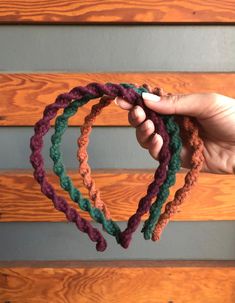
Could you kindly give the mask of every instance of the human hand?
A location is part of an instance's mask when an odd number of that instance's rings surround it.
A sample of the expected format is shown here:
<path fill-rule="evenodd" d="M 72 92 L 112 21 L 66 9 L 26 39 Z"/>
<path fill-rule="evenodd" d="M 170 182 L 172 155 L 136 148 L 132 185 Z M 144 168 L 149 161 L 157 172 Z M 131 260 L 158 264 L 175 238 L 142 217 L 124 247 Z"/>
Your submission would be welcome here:
<path fill-rule="evenodd" d="M 183 115 L 195 117 L 200 125 L 199 134 L 204 143 L 204 149 L 203 154 L 205 159 L 202 171 L 213 173 L 235 173 L 235 99 L 215 93 L 205 93 L 178 95 L 174 95 L 158 97 L 157 95 L 149 93 L 143 93 L 142 95 L 145 105 L 152 110 L 160 114 L 166 114 Z M 134 107 L 122 99 L 118 97 L 114 100 L 122 109 L 129 110 L 128 117 L 129 123 L 136 128 L 136 136 L 139 143 L 142 147 L 148 150 L 150 154 L 154 159 L 158 160 L 158 156 L 162 146 L 163 140 L 159 134 L 155 133 L 154 125 L 152 121 L 147 119 L 144 110 L 139 106 Z M 181 154 L 181 163 L 183 167 L 190 168 L 191 149 L 183 140 L 183 146 Z"/>

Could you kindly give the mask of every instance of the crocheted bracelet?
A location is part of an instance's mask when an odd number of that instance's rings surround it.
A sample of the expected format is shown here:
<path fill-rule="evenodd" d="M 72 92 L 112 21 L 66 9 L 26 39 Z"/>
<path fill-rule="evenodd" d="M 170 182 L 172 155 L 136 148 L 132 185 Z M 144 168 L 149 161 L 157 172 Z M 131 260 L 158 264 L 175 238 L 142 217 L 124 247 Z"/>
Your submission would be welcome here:
<path fill-rule="evenodd" d="M 55 208 L 65 213 L 68 220 L 76 223 L 79 230 L 87 233 L 92 241 L 97 242 L 96 248 L 100 251 L 104 251 L 107 245 L 105 240 L 99 231 L 91 226 L 88 221 L 80 217 L 76 210 L 68 205 L 65 199 L 56 195 L 54 188 L 48 183 L 44 167 L 44 162 L 41 153 L 43 145 L 43 137 L 48 131 L 50 127 L 50 121 L 55 117 L 57 112 L 60 108 L 64 108 L 64 114 L 71 116 L 75 109 L 85 104 L 91 99 L 101 97 L 105 94 L 114 98 L 118 96 L 124 99 L 134 105 L 139 105 L 145 110 L 147 118 L 152 120 L 158 133 L 163 137 L 164 143 L 159 156 L 160 164 L 154 176 L 155 180 L 149 185 L 146 196 L 141 199 L 136 214 L 131 217 L 128 221 L 128 226 L 124 232 L 120 232 L 120 230 L 116 223 L 111 220 L 106 220 L 102 211 L 96 207 L 92 207 L 89 200 L 83 197 L 78 190 L 71 186 L 71 180 L 65 175 L 65 171 L 62 163 L 59 158 L 60 154 L 57 149 L 60 143 L 59 140 L 60 136 L 54 135 L 53 139 L 55 144 L 50 151 L 51 156 L 55 162 L 54 169 L 56 174 L 60 176 L 62 187 L 69 192 L 75 202 L 77 202 L 82 209 L 89 212 L 96 221 L 102 223 L 105 228 L 112 234 L 116 236 L 118 242 L 124 247 L 128 247 L 132 234 L 136 229 L 140 221 L 142 215 L 148 211 L 151 205 L 151 201 L 157 194 L 166 177 L 166 169 L 170 161 L 169 138 L 162 120 L 157 114 L 146 108 L 140 95 L 142 91 L 133 89 L 124 84 L 119 84 L 106 83 L 105 85 L 97 83 L 91 83 L 84 87 L 76 87 L 68 93 L 62 94 L 57 97 L 55 103 L 48 105 L 43 112 L 43 118 L 36 123 L 34 129 L 35 133 L 30 140 L 30 145 L 32 152 L 30 159 L 32 165 L 34 169 L 34 177 L 41 186 L 41 191 L 49 198 L 53 201 Z M 62 124 L 66 119 L 59 117 L 56 122 L 56 130 L 61 129 L 62 133 Z M 163 217 L 164 221 L 169 218 Z"/>

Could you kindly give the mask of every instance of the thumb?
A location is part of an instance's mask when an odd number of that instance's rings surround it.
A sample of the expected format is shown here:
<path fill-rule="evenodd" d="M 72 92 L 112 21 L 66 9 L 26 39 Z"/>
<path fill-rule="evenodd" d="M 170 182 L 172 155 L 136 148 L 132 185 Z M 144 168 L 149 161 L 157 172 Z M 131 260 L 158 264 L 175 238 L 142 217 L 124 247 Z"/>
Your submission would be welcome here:
<path fill-rule="evenodd" d="M 146 106 L 156 112 L 163 114 L 170 114 L 187 115 L 199 118 L 204 118 L 208 117 L 208 113 L 213 106 L 212 98 L 210 98 L 210 94 L 203 93 L 201 94 L 197 94 L 175 95 L 168 95 L 160 97 L 154 94 L 142 92 L 142 97 Z"/>

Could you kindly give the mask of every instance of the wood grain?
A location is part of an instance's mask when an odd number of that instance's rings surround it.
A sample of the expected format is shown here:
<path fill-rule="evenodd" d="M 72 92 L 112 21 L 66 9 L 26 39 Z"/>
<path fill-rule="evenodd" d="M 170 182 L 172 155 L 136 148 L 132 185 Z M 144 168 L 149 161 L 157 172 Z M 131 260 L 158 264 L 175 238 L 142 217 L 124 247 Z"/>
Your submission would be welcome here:
<path fill-rule="evenodd" d="M 43 74 L 26 74 L 22 73 L 16 74 L 9 74 L 1 73 L 0 78 L 1 110 L 0 113 L 0 126 L 32 126 L 39 120 L 46 105 L 53 103 L 59 94 L 70 91 L 74 86 L 84 86 L 91 82 L 95 82 L 106 83 L 111 81 L 114 83 L 128 82 L 140 85 L 147 83 L 154 87 L 159 86 L 164 88 L 167 92 L 176 93 L 215 92 L 235 98 L 235 73 L 98 73 L 91 73 L 65 74 L 61 73 Z M 112 104 L 104 109 L 102 113 L 96 120 L 94 125 L 105 126 L 125 126 L 129 125 L 127 117 L 127 113 L 114 104 Z M 82 125 L 84 116 L 88 114 L 92 105 L 99 100 L 92 100 L 85 106 L 80 109 L 77 115 L 69 120 L 69 125 Z"/>
<path fill-rule="evenodd" d="M 221 262 L 212 268 L 208 260 L 204 265 L 200 266 L 192 262 L 191 266 L 183 265 L 174 267 L 174 261 L 171 265 L 160 266 L 152 260 L 152 267 L 137 264 L 140 261 L 135 261 L 136 265 L 128 268 L 128 260 L 124 266 L 115 266 L 120 261 L 113 261 L 107 266 L 96 266 L 93 262 L 93 266 L 83 266 L 66 268 L 60 267 L 45 267 L 41 268 L 29 267 L 13 267 L 0 269 L 0 298 L 1 302 L 23 303 L 35 302 L 39 303 L 43 302 L 63 303 L 76 302 L 83 303 L 96 302 L 143 303 L 172 303 L 176 302 L 193 303 L 212 303 L 216 302 L 231 303 L 235 302 L 235 265 L 228 267 L 224 267 Z"/>
<path fill-rule="evenodd" d="M 62 222 L 67 220 L 63 214 L 53 209 L 53 203 L 41 193 L 39 184 L 34 180 L 31 171 L 2 171 L 0 175 L 0 186 L 1 190 L 0 201 L 0 222 L 24 221 L 41 222 Z M 235 220 L 235 205 L 234 201 L 235 193 L 235 176 L 231 175 L 217 175 L 201 173 L 198 183 L 192 192 L 190 196 L 182 206 L 179 213 L 176 214 L 173 220 L 178 221 L 196 221 L 219 220 Z M 154 170 L 94 170 L 93 175 L 98 188 L 100 188 L 102 198 L 108 206 L 114 220 L 125 221 L 135 212 L 139 200 L 146 192 L 147 186 L 153 179 Z M 74 183 L 81 191 L 84 196 L 88 197 L 87 193 L 77 172 L 73 171 L 67 171 Z M 48 179 L 55 187 L 59 194 L 65 197 L 74 207 L 75 203 L 71 202 L 68 194 L 59 188 L 58 178 L 50 173 Z M 185 173 L 181 172 L 178 175 L 176 184 L 171 189 L 171 193 L 169 199 L 172 199 L 176 189 L 182 186 Z M 85 218 L 90 219 L 86 212 L 80 211 Z M 147 218 L 146 214 L 143 219 Z"/>
<path fill-rule="evenodd" d="M 102 267 L 129 268 L 136 268 L 134 267 L 143 268 L 176 267 L 182 268 L 187 267 L 205 267 L 209 268 L 222 267 L 228 268 L 229 267 L 235 267 L 235 260 L 86 260 L 81 261 L 79 260 L 55 260 L 45 261 L 47 260 L 39 261 L 27 261 L 25 260 L 21 261 L 0 261 L 0 268 L 17 268 L 21 267 L 28 268 L 28 267 L 33 268 L 98 268 Z"/>
<path fill-rule="evenodd" d="M 66 2 L 61 0 L 44 0 L 38 1 L 34 0 L 28 1 L 14 0 L 10 1 L 2 0 L 0 4 L 0 23 L 6 24 L 15 23 L 48 23 L 89 24 L 117 24 L 132 23 L 136 24 L 181 23 L 231 23 L 235 22 L 235 0 L 220 0 L 222 1 L 210 0 L 206 1 L 200 0 L 189 1 L 185 0 L 176 0 L 156 1 L 152 0 L 144 1 L 136 1 L 132 0 L 126 1 L 122 1 L 110 0 L 106 1 L 102 0 L 96 1 L 81 1 L 75 0 Z"/>

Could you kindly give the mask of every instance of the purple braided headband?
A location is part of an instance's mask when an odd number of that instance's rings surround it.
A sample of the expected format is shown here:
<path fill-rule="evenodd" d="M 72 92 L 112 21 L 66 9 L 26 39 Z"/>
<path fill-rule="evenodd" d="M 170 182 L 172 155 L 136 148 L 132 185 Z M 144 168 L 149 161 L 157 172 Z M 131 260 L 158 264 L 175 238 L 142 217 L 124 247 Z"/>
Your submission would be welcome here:
<path fill-rule="evenodd" d="M 50 122 L 56 115 L 59 109 L 64 109 L 74 100 L 79 100 L 86 97 L 90 100 L 107 95 L 114 98 L 117 96 L 122 98 L 134 106 L 138 105 L 143 108 L 146 114 L 146 119 L 150 119 L 154 123 L 155 129 L 163 138 L 163 144 L 159 156 L 159 166 L 154 175 L 154 181 L 148 187 L 146 195 L 140 199 L 136 213 L 129 218 L 126 229 L 119 235 L 120 243 L 124 248 L 128 247 L 133 234 L 140 223 L 142 216 L 150 210 L 151 203 L 158 193 L 160 187 L 163 183 L 166 177 L 167 167 L 171 156 L 169 148 L 169 136 L 162 120 L 157 114 L 146 107 L 140 94 L 131 88 L 126 88 L 120 84 L 109 83 L 103 84 L 93 82 L 84 87 L 80 86 L 74 88 L 68 93 L 59 94 L 54 103 L 47 105 L 43 113 L 43 117 L 35 124 L 34 129 L 35 134 L 31 137 L 30 144 L 32 152 L 30 156 L 30 161 L 34 169 L 34 177 L 41 186 L 41 190 L 48 198 L 52 200 L 55 208 L 65 214 L 69 222 L 74 222 L 79 230 L 87 234 L 92 241 L 97 243 L 95 248 L 99 251 L 104 251 L 107 246 L 106 241 L 100 232 L 90 224 L 90 222 L 81 217 L 75 208 L 71 207 L 63 197 L 57 195 L 52 185 L 47 181 L 43 158 L 41 153 L 43 146 L 43 138 L 50 128 Z"/>

